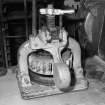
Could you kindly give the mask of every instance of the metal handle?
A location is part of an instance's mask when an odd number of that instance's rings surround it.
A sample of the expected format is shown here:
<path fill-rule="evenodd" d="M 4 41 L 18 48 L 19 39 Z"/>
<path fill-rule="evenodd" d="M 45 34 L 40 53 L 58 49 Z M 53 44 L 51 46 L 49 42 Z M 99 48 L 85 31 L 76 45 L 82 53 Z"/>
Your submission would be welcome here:
<path fill-rule="evenodd" d="M 72 14 L 76 11 L 74 10 L 67 10 L 55 9 L 51 9 L 47 8 L 47 9 L 42 8 L 41 10 L 40 8 L 40 14 L 53 15 L 59 15 L 68 14 Z"/>

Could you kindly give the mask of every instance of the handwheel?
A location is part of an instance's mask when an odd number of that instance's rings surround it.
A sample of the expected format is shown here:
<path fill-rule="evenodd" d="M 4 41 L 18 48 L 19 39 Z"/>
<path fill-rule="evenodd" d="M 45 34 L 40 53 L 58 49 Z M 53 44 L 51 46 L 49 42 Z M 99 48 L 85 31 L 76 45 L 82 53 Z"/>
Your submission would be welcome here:
<path fill-rule="evenodd" d="M 71 76 L 69 68 L 65 63 L 55 63 L 53 67 L 53 73 L 55 74 L 53 74 L 55 85 L 56 85 L 58 89 L 63 90 L 64 89 L 68 89 L 70 85 L 71 81 Z"/>

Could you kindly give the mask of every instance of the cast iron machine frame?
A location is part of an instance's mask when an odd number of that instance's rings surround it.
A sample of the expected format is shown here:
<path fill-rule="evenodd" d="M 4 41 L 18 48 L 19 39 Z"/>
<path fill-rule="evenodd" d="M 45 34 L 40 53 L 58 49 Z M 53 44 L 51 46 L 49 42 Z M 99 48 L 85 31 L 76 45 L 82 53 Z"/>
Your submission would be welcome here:
<path fill-rule="evenodd" d="M 64 62 L 61 56 L 61 52 L 66 46 L 68 42 L 69 44 L 68 34 L 66 30 L 62 27 L 62 15 L 65 14 L 71 14 L 75 12 L 74 10 L 68 10 L 54 9 L 52 4 L 47 6 L 49 7 L 40 9 L 40 13 L 42 14 L 46 14 L 47 18 L 47 27 L 43 27 L 40 29 L 39 30 L 37 36 L 35 29 L 33 29 L 34 31 L 33 35 L 30 35 L 28 40 L 22 44 L 18 51 L 18 63 L 19 69 L 17 75 L 18 82 L 22 97 L 25 99 L 27 99 L 44 96 L 61 93 L 64 93 L 63 88 L 64 90 L 68 88 L 69 88 L 71 81 L 71 76 L 70 71 L 72 63 L 72 56 L 68 57 L 70 58 Z M 55 84 L 54 86 L 48 86 L 48 90 L 46 86 L 41 86 L 41 85 L 38 87 L 42 89 L 39 91 L 35 91 L 35 85 L 37 84 L 32 85 L 29 75 L 28 67 L 28 63 L 27 59 L 29 54 L 32 52 L 39 50 L 40 49 L 42 49 L 49 52 L 53 57 L 52 65 L 53 72 L 53 76 Z M 55 15 L 60 15 L 60 26 L 58 27 L 55 26 Z M 43 91 L 44 88 L 47 91 Z M 69 49 L 69 46 L 68 47 Z"/>

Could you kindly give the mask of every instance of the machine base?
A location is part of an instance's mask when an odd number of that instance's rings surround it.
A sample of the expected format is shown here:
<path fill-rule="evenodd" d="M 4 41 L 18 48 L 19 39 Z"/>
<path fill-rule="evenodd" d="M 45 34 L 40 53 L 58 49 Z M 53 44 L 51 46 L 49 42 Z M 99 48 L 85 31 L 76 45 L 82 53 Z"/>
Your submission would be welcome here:
<path fill-rule="evenodd" d="M 82 91 L 87 90 L 87 88 L 83 89 L 78 89 L 74 90 L 74 84 L 71 83 L 71 87 L 70 85 L 69 89 L 63 90 L 59 90 L 55 85 L 51 86 L 40 85 L 40 84 L 34 82 L 34 84 L 32 81 L 32 84 L 31 89 L 30 89 L 26 92 L 25 93 L 21 85 L 20 77 L 17 75 L 16 78 L 17 76 L 17 80 L 20 92 L 22 98 L 26 100 L 37 98 L 49 96 L 54 95 L 62 94 L 67 92 L 71 92 Z"/>
<path fill-rule="evenodd" d="M 28 91 L 30 92 L 24 92 L 23 88 L 22 90 L 21 82 L 19 78 L 19 76 L 17 76 L 17 79 L 20 92 L 23 99 L 27 99 L 26 100 L 35 98 L 48 96 L 58 94 L 64 93 L 64 92 L 59 90 L 56 86 L 49 86 L 41 85 L 37 83 L 32 83 L 32 86 L 30 90 Z"/>

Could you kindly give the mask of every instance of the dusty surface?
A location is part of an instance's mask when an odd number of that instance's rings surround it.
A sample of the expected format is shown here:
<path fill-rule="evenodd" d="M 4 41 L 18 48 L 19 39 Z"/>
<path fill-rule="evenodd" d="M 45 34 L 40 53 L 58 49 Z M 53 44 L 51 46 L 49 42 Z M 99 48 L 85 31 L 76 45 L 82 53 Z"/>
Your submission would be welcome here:
<path fill-rule="evenodd" d="M 46 97 L 33 99 L 31 100 L 23 100 L 20 95 L 20 92 L 19 91 L 17 82 L 15 74 L 14 74 L 11 72 L 9 72 L 6 76 L 0 77 L 0 105 L 105 105 L 105 93 L 103 89 L 102 89 L 104 86 L 104 84 L 96 80 L 89 80 L 90 84 L 89 89 L 85 91 L 81 91 L 75 92 L 70 93 L 70 92 L 68 93 L 57 95 Z"/>

